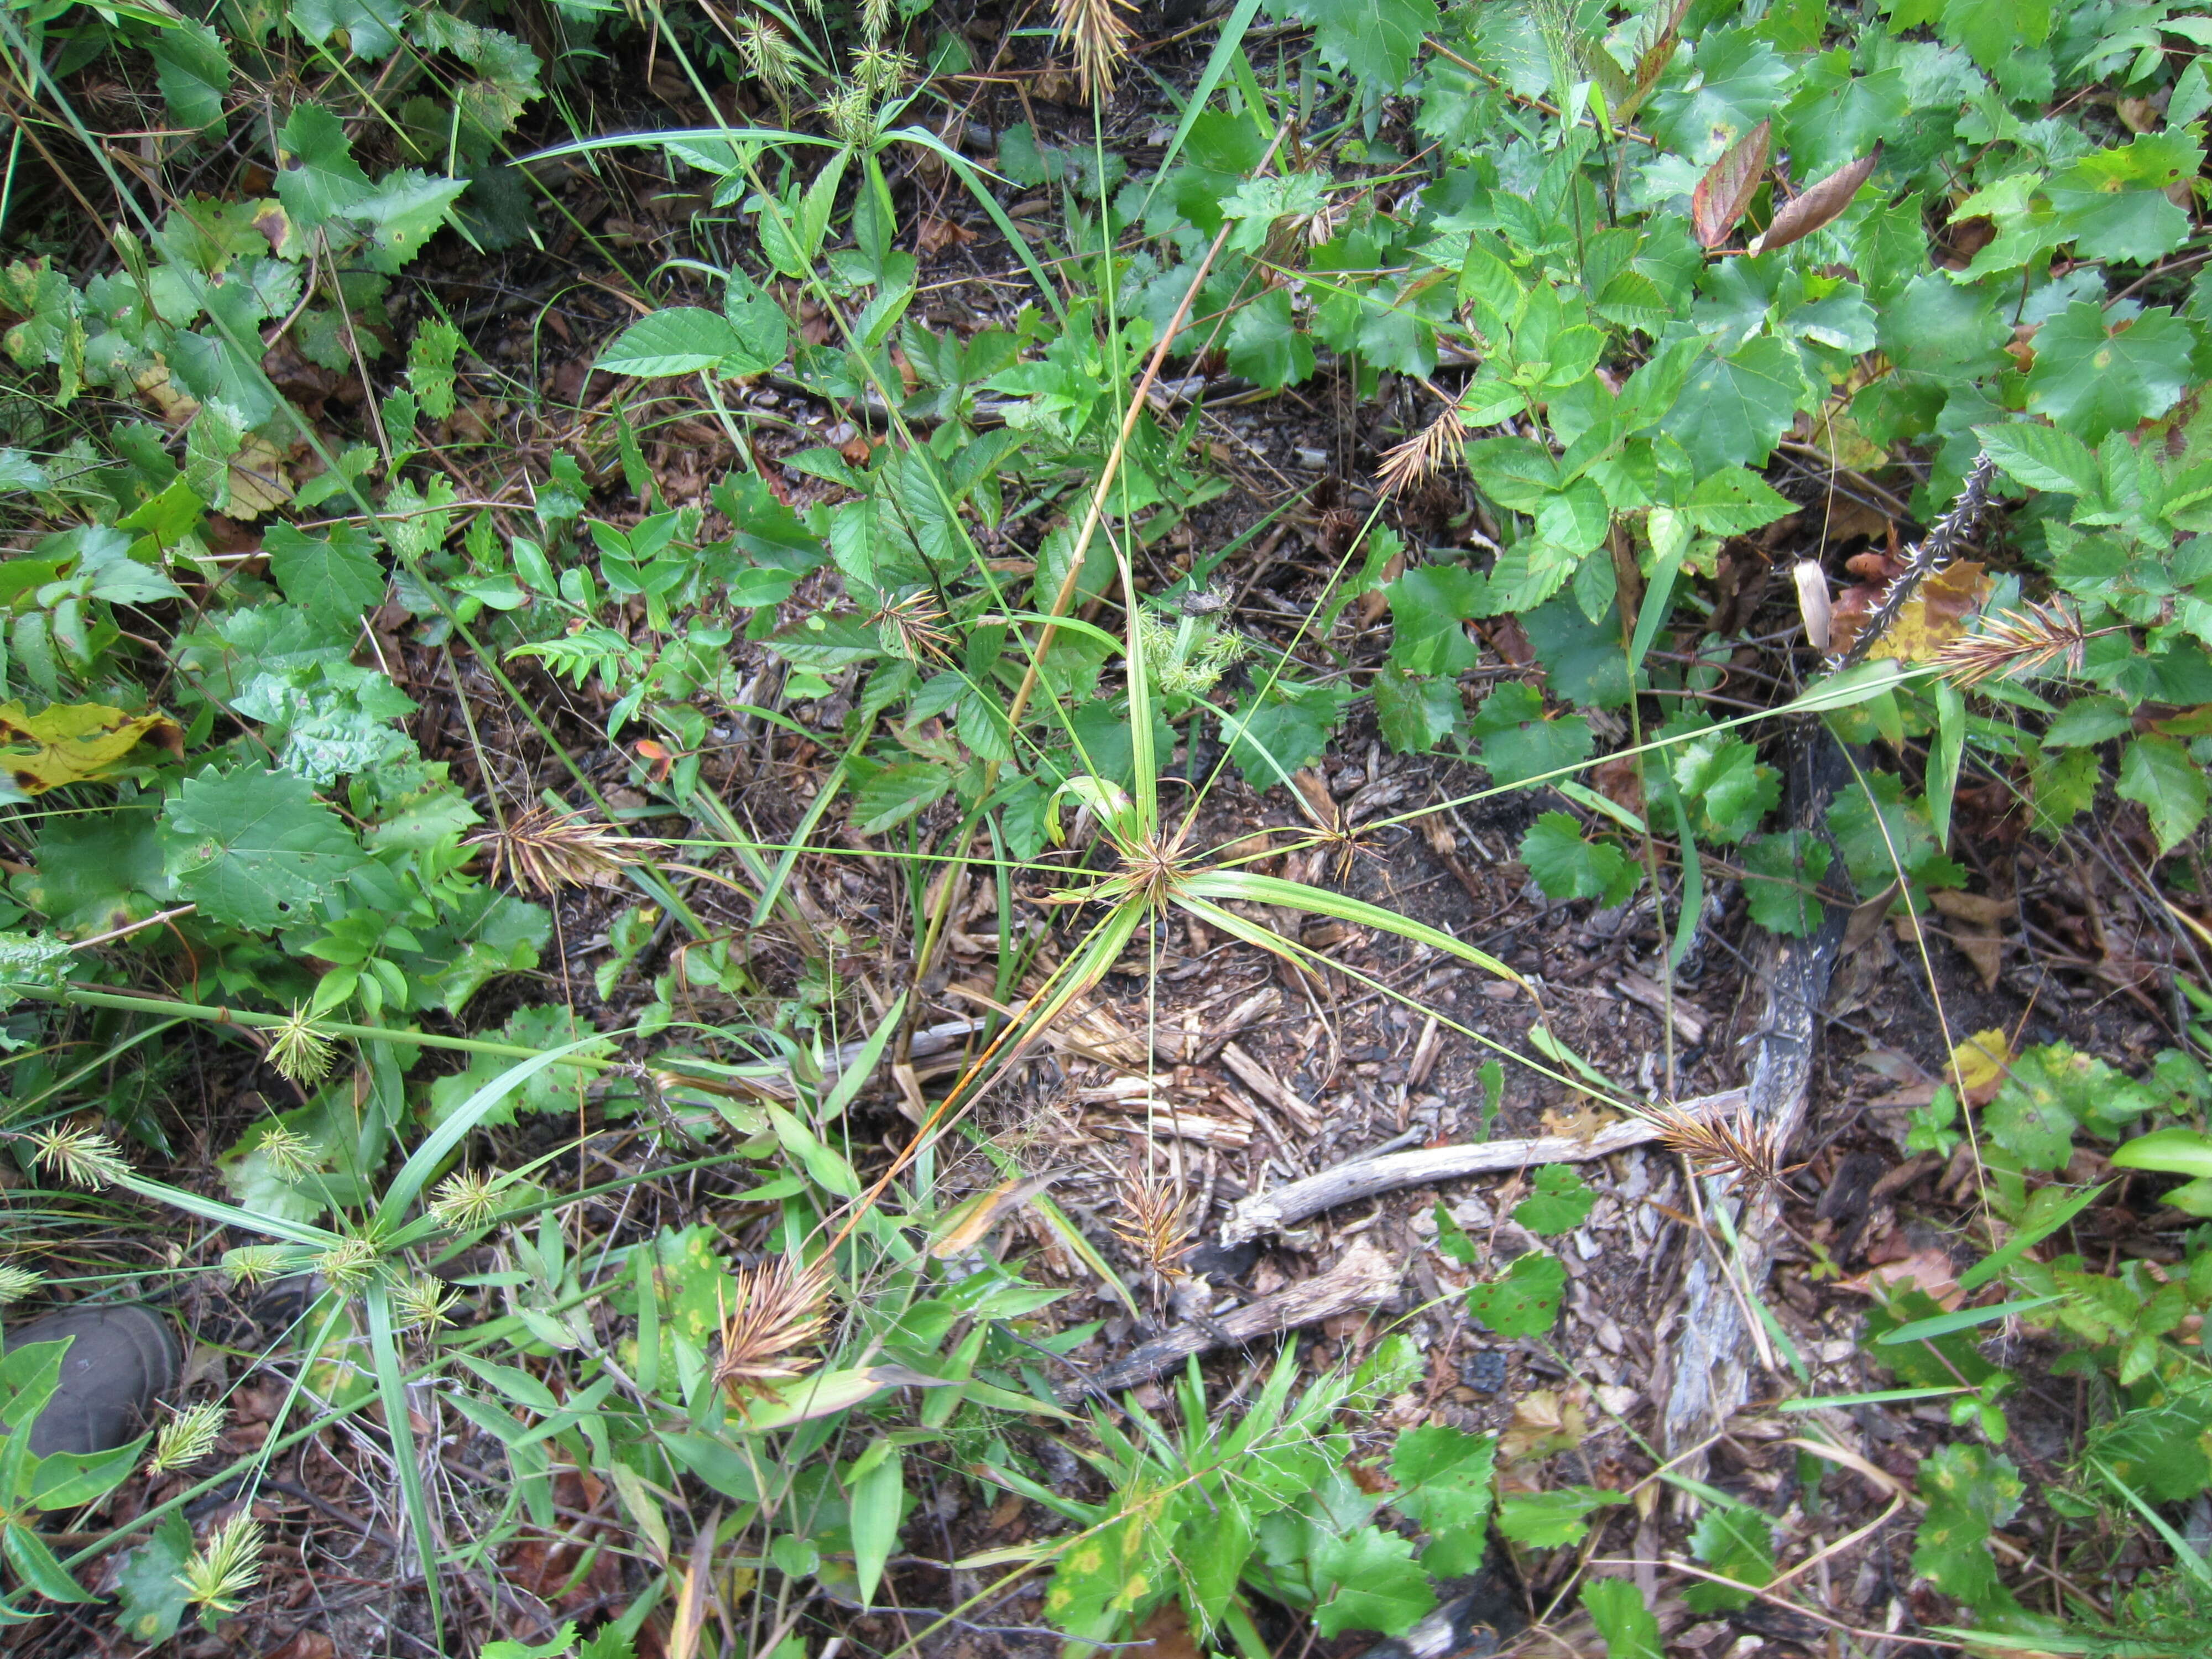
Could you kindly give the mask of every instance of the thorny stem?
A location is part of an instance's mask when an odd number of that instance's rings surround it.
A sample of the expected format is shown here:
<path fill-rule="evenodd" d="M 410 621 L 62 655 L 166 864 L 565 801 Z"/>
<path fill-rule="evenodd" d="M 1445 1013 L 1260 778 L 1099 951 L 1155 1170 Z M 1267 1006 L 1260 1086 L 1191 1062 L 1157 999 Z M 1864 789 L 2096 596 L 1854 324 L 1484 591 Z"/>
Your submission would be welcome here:
<path fill-rule="evenodd" d="M 1977 457 L 1952 505 L 1907 558 L 1905 566 L 1863 621 L 1848 650 L 1830 662 L 1834 670 L 1850 669 L 1864 660 L 1876 644 L 1894 627 L 1905 606 L 1928 577 L 1949 560 L 1954 550 L 1972 531 L 1984 511 L 1996 470 L 1995 460 L 1985 451 Z"/>

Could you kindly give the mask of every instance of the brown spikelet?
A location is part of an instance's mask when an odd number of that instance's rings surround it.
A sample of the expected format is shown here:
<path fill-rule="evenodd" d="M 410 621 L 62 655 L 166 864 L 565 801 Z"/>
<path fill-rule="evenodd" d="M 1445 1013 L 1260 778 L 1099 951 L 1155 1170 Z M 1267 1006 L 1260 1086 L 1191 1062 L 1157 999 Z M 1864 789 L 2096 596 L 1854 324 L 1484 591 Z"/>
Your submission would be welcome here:
<path fill-rule="evenodd" d="M 1692 1113 L 1678 1106 L 1669 1105 L 1648 1111 L 1644 1115 L 1657 1127 L 1662 1144 L 1688 1160 L 1694 1177 L 1716 1176 L 1728 1179 L 1732 1190 L 1743 1196 L 1754 1196 L 1803 1165 L 1784 1166 L 1781 1126 L 1757 1124 L 1747 1109 L 1739 1112 L 1733 1123 L 1718 1115 Z"/>
<path fill-rule="evenodd" d="M 2095 635 L 2083 629 L 2078 616 L 2061 603 L 2033 604 L 1981 618 L 1976 630 L 1948 641 L 1937 659 L 1938 669 L 1960 687 L 1969 687 L 1999 677 L 2034 672 L 2063 661 L 2069 673 L 2081 673 L 2087 641 Z"/>
<path fill-rule="evenodd" d="M 1134 33 L 1126 15 L 1132 9 L 1126 0 L 1054 0 L 1058 39 L 1071 46 L 1085 95 L 1111 92 L 1119 65 L 1127 58 Z"/>
<path fill-rule="evenodd" d="M 732 1406 L 741 1405 L 748 1394 L 770 1395 L 777 1383 L 805 1375 L 816 1362 L 794 1352 L 817 1340 L 827 1328 L 826 1301 L 829 1284 L 828 1266 L 820 1261 L 795 1268 L 787 1258 L 738 1272 L 734 1292 L 724 1299 L 720 1312 L 719 1348 L 713 1376 Z"/>
<path fill-rule="evenodd" d="M 1386 451 L 1376 474 L 1378 486 L 1385 495 L 1401 494 L 1437 471 L 1457 453 L 1467 434 L 1467 427 L 1455 405 L 1449 405 L 1425 429 Z"/>
<path fill-rule="evenodd" d="M 489 848 L 493 858 L 489 879 L 496 882 L 504 868 L 518 888 L 544 896 L 567 887 L 611 885 L 620 871 L 665 852 L 665 844 L 651 839 L 623 836 L 611 826 L 586 820 L 580 813 L 538 806 L 509 818 L 503 827 L 484 830 L 464 842 L 466 846 Z"/>
<path fill-rule="evenodd" d="M 1119 1186 L 1124 1212 L 1110 1223 L 1115 1234 L 1139 1257 L 1163 1278 L 1171 1279 L 1182 1275 L 1182 1260 L 1192 1246 L 1186 1198 L 1134 1173 L 1124 1177 Z"/>
<path fill-rule="evenodd" d="M 929 591 L 921 588 L 895 599 L 887 599 L 870 619 L 884 649 L 914 662 L 949 661 L 957 640 L 945 625 L 948 618 Z"/>

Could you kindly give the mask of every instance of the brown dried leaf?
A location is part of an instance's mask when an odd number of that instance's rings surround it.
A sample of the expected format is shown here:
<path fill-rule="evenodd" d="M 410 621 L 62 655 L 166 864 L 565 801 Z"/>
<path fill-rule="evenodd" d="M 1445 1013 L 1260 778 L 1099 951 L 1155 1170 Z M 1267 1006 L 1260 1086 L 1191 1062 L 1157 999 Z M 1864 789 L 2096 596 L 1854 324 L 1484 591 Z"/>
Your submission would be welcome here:
<path fill-rule="evenodd" d="M 1936 659 L 1949 642 L 1964 634 L 1968 620 L 1987 597 L 1991 586 L 1981 563 L 1961 560 L 1926 579 L 1903 607 L 1894 625 L 1868 654 L 1872 658 L 1893 658 L 1902 662 L 1925 662 Z"/>
<path fill-rule="evenodd" d="M 1722 154 L 1708 170 L 1693 191 L 1692 205 L 1692 234 L 1702 247 L 1711 250 L 1723 244 L 1743 216 L 1765 173 L 1771 144 L 1771 122 L 1764 119 Z"/>
<path fill-rule="evenodd" d="M 1790 245 L 1832 222 L 1848 208 L 1857 191 L 1870 176 L 1879 160 L 1881 146 L 1878 142 L 1874 151 L 1810 186 L 1777 212 L 1766 230 L 1748 245 L 1753 255 Z"/>

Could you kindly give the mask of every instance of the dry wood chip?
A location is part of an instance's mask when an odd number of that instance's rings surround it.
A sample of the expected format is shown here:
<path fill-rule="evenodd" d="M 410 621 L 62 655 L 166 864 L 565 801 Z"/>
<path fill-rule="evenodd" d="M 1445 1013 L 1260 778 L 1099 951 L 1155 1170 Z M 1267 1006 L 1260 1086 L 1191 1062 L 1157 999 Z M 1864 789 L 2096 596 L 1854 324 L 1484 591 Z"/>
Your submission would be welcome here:
<path fill-rule="evenodd" d="M 1632 1000 L 1666 1018 L 1668 1012 L 1667 990 L 1654 980 L 1632 969 L 1624 972 L 1616 981 L 1620 990 Z M 1673 1000 L 1672 1018 L 1674 1031 L 1684 1042 L 1693 1045 L 1703 1042 L 1711 1017 L 1677 994 Z"/>
<path fill-rule="evenodd" d="M 1316 1110 L 1305 1100 L 1275 1077 L 1273 1073 L 1233 1041 L 1222 1047 L 1220 1058 L 1242 1081 L 1263 1100 L 1285 1113 L 1302 1133 L 1310 1135 L 1319 1131 L 1322 1120 Z"/>

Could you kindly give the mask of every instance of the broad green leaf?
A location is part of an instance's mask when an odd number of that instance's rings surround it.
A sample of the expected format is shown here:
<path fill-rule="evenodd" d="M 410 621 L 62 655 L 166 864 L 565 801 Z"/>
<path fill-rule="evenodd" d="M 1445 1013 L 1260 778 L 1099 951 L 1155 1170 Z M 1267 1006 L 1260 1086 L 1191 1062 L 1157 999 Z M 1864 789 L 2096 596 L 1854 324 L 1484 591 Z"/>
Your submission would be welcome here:
<path fill-rule="evenodd" d="M 2073 434 L 2036 423 L 2022 422 L 1976 428 L 1985 449 L 2006 473 L 2021 483 L 2039 490 L 2069 493 L 2094 501 L 2101 494 L 2099 466 L 2094 453 Z"/>
<path fill-rule="evenodd" d="M 1706 1510 L 1692 1534 L 1692 1547 L 1698 1560 L 1714 1571 L 1752 1589 L 1740 1589 L 1702 1579 L 1685 1588 L 1684 1601 L 1695 1613 L 1708 1614 L 1740 1608 L 1753 1600 L 1753 1589 L 1765 1586 L 1772 1577 L 1774 1566 L 1772 1528 L 1766 1516 L 1742 1504 L 1713 1505 Z"/>
<path fill-rule="evenodd" d="M 186 781 L 164 808 L 161 830 L 167 868 L 182 896 L 198 905 L 204 916 L 250 930 L 266 931 L 308 918 L 309 908 L 335 895 L 342 881 L 365 862 L 365 856 L 344 824 L 297 775 L 248 766 L 223 775 L 210 769 Z"/>
<path fill-rule="evenodd" d="M 1537 1549 L 1577 1545 L 1588 1532 L 1589 1518 L 1596 1510 L 1628 1503 L 1626 1494 L 1577 1485 L 1549 1492 L 1504 1492 L 1498 1500 L 1497 1522 L 1499 1531 L 1510 1540 Z"/>
<path fill-rule="evenodd" d="M 1670 769 L 1677 789 L 1696 809 L 1695 828 L 1699 836 L 1731 844 L 1747 837 L 1779 799 L 1780 778 L 1777 769 L 1757 762 L 1755 748 L 1743 738 L 1710 732 L 1692 738 L 1680 748 Z"/>
<path fill-rule="evenodd" d="M 1313 372 L 1316 361 L 1312 342 L 1293 322 L 1289 290 L 1279 288 L 1268 289 L 1236 313 L 1225 338 L 1229 370 L 1270 390 L 1307 379 Z"/>
<path fill-rule="evenodd" d="M 2124 145 L 2093 151 L 2051 179 L 2045 187 L 2064 238 L 2077 242 L 2079 252 L 2098 258 L 2149 263 L 2171 252 L 2190 235 L 2190 215 L 2166 198 L 2166 190 L 2196 175 L 2203 160 L 2203 149 L 2184 131 L 2171 129 L 2139 135 Z"/>
<path fill-rule="evenodd" d="M 1706 356 L 1698 360 L 1688 385 L 1661 426 L 1679 442 L 1699 473 L 1715 472 L 1740 465 L 1761 465 L 1794 421 L 1807 389 L 1796 353 L 1782 341 L 1762 335 L 1729 356 Z"/>
<path fill-rule="evenodd" d="M 856 1461 L 849 1481 L 849 1509 L 858 1598 L 863 1607 L 871 1604 L 892 1548 L 896 1546 L 905 1498 L 902 1474 L 902 1448 L 879 1439 Z"/>
<path fill-rule="evenodd" d="M 1279 679 L 1261 695 L 1245 697 L 1236 712 L 1221 716 L 1221 730 L 1233 763 L 1251 787 L 1262 790 L 1279 783 L 1287 785 L 1291 774 L 1319 759 L 1328 736 L 1356 692 L 1348 684 L 1309 684 Z"/>
<path fill-rule="evenodd" d="M 716 369 L 732 354 L 744 355 L 745 343 L 734 324 L 720 313 L 696 307 L 678 307 L 648 315 L 629 327 L 601 356 L 597 367 L 603 371 L 649 379 Z"/>
<path fill-rule="evenodd" d="M 1987 1540 L 2017 1512 L 2025 1488 L 2012 1462 L 1978 1446 L 1955 1443 L 1941 1447 L 1920 1465 L 1917 1487 L 1927 1505 L 1917 1533 L 1911 1565 L 1944 1592 L 1982 1613 L 2014 1603 L 1998 1580 Z"/>
<path fill-rule="evenodd" d="M 1448 676 L 1410 673 L 1393 665 L 1386 665 L 1373 683 L 1378 729 L 1386 743 L 1397 753 L 1427 753 L 1460 726 L 1465 714 L 1458 684 Z"/>
<path fill-rule="evenodd" d="M 179 1510 L 167 1514 L 148 1538 L 122 1559 L 117 1575 L 118 1625 L 131 1640 L 150 1646 L 158 1645 L 174 1635 L 187 1604 L 187 1588 L 178 1575 L 193 1553 L 195 1543 L 191 1527 Z"/>
<path fill-rule="evenodd" d="M 1594 739 L 1588 722 L 1578 715 L 1546 718 L 1543 697 L 1534 688 L 1517 681 L 1501 684 L 1483 702 L 1471 723 L 1471 732 L 1480 746 L 1480 757 L 1494 784 L 1505 787 L 1551 775 L 1578 764 L 1590 755 Z"/>
<path fill-rule="evenodd" d="M 1293 17 L 1313 27 L 1322 58 L 1377 86 L 1394 86 L 1404 80 L 1425 33 L 1437 27 L 1439 15 L 1436 0 L 1267 0 L 1268 10 L 1277 17 Z"/>
<path fill-rule="evenodd" d="M 2113 1167 L 2145 1170 L 2197 1178 L 2212 1177 L 2212 1137 L 2193 1128 L 2167 1127 L 2130 1139 L 2116 1150 L 2110 1158 Z"/>
<path fill-rule="evenodd" d="M 295 228 L 310 231 L 349 211 L 372 193 L 374 186 L 352 155 L 343 125 L 334 114 L 316 104 L 304 102 L 295 106 L 278 134 L 279 155 L 287 165 L 277 175 L 274 185 Z"/>
<path fill-rule="evenodd" d="M 1586 840 L 1581 824 L 1568 813 L 1551 811 L 1541 814 L 1523 836 L 1519 849 L 1520 859 L 1545 895 L 1554 900 L 1597 899 L 1605 906 L 1619 904 L 1634 887 L 1642 872 L 1620 848 L 1609 842 Z"/>
<path fill-rule="evenodd" d="M 46 1601 L 67 1604 L 89 1602 L 99 1599 L 83 1589 L 64 1568 L 46 1543 L 27 1527 L 13 1520 L 0 1524 L 0 1553 L 12 1565 L 24 1583 Z"/>
<path fill-rule="evenodd" d="M 1437 1604 L 1427 1575 L 1413 1560 L 1411 1540 L 1368 1524 L 1320 1543 L 1313 1551 L 1310 1570 L 1318 1583 L 1333 1587 L 1314 1609 L 1315 1627 L 1326 1641 L 1347 1630 L 1373 1630 L 1389 1635 L 1401 1634 Z"/>
<path fill-rule="evenodd" d="M 945 795 L 951 787 L 952 779 L 944 767 L 928 762 L 915 761 L 890 764 L 868 775 L 854 791 L 854 826 L 862 835 L 878 835 L 908 819 Z"/>
<path fill-rule="evenodd" d="M 1455 565 L 1432 565 L 1407 569 L 1383 590 L 1394 620 L 1390 663 L 1408 674 L 1454 675 L 1473 666 L 1480 653 L 1462 624 L 1481 613 L 1486 589 L 1481 575 Z"/>
<path fill-rule="evenodd" d="M 1808 830 L 1796 830 L 1760 836 L 1747 844 L 1739 856 L 1745 870 L 1745 889 L 1753 921 L 1776 933 L 1792 938 L 1806 938 L 1820 924 L 1826 908 L 1814 890 L 1828 872 L 1832 854 L 1828 844 Z"/>
<path fill-rule="evenodd" d="M 336 526 L 326 537 L 312 537 L 287 524 L 271 525 L 263 539 L 272 572 L 289 601 L 311 616 L 329 623 L 351 624 L 383 601 L 387 585 L 386 574 L 375 556 L 374 543 L 356 526 Z"/>
<path fill-rule="evenodd" d="M 1747 534 L 1796 510 L 1796 506 L 1748 469 L 1737 466 L 1701 476 L 1681 506 L 1697 528 L 1706 534 L 1725 536 Z"/>
<path fill-rule="evenodd" d="M 222 119 L 223 100 L 231 85 L 232 71 L 222 37 L 204 22 L 187 19 L 157 31 L 144 43 L 156 66 L 157 82 L 173 121 L 185 128 L 201 131 Z"/>

